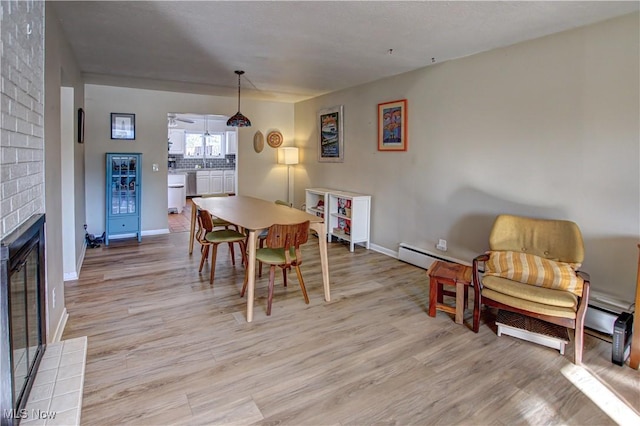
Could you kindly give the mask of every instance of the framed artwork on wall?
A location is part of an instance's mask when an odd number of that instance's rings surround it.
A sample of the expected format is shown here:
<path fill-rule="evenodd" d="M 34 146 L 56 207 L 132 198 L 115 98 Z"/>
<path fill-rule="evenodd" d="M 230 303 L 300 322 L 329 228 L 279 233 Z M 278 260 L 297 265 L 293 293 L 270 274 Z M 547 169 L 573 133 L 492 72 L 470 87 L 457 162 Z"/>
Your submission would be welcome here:
<path fill-rule="evenodd" d="M 78 143 L 84 143 L 84 139 L 85 117 L 85 113 L 82 107 L 78 109 L 78 114 L 77 118 L 78 122 L 77 124 L 78 126 L 78 130 L 77 139 Z"/>
<path fill-rule="evenodd" d="M 111 139 L 124 140 L 135 140 L 135 114 L 127 113 L 111 113 Z"/>
<path fill-rule="evenodd" d="M 407 151 L 407 99 L 378 104 L 378 151 Z"/>
<path fill-rule="evenodd" d="M 330 108 L 323 109 L 318 112 L 318 130 L 319 134 L 318 151 L 318 162 L 344 162 L 343 118 L 343 105 Z"/>

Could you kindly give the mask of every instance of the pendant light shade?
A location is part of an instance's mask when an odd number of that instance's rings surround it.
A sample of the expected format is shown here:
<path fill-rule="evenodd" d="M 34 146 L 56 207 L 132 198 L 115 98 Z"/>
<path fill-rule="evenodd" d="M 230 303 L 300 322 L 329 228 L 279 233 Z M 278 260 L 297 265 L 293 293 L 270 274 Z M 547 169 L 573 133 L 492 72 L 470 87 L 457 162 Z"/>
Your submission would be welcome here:
<path fill-rule="evenodd" d="M 251 123 L 249 119 L 243 115 L 240 111 L 240 79 L 242 74 L 244 74 L 244 71 L 238 70 L 234 72 L 238 75 L 238 112 L 227 121 L 227 126 L 234 127 L 250 127 Z"/>

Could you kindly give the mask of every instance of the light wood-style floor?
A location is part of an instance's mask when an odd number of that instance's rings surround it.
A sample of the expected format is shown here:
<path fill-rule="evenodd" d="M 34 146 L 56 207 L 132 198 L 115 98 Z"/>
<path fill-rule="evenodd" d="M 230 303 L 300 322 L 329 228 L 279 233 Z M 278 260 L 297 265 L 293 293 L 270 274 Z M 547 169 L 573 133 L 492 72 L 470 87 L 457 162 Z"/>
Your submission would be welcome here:
<path fill-rule="evenodd" d="M 572 348 L 563 357 L 557 351 L 507 336 L 497 337 L 490 310 L 484 313 L 480 333 L 474 334 L 468 327 L 455 324 L 451 316 L 440 311 L 434 319 L 427 315 L 428 283 L 425 271 L 359 246 L 353 254 L 341 243 L 329 244 L 332 302 L 324 302 L 315 236 L 305 248 L 302 269 L 311 302 L 305 305 L 294 273 L 285 289 L 278 273 L 272 316 L 265 316 L 268 274 L 257 281 L 254 323 L 245 323 L 246 300 L 239 297 L 244 272 L 241 266 L 231 266 L 227 247 L 220 247 L 214 287 L 208 284 L 208 266 L 198 275 L 199 250 L 190 258 L 187 252 L 188 232 L 142 238 L 140 245 L 134 240 L 112 242 L 109 247 L 88 249 L 79 280 L 66 283 L 66 305 L 70 315 L 63 338 L 89 336 L 82 413 L 82 425 L 144 424 L 149 425 L 287 424 L 291 425 L 454 424 L 575 424 L 616 424 L 562 373 L 571 368 Z M 610 344 L 587 335 L 584 370 L 638 409 L 638 371 L 610 363 Z"/>

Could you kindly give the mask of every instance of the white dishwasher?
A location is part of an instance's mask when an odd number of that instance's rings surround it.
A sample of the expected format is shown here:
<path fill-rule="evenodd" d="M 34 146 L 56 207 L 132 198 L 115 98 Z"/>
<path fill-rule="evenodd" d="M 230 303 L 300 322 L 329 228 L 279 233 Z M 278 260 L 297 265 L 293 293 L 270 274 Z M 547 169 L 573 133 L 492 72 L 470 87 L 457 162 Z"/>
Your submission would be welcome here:
<path fill-rule="evenodd" d="M 181 173 L 175 174 L 168 174 L 168 209 L 169 213 L 175 211 L 179 214 L 181 213 L 186 203 L 186 175 Z"/>

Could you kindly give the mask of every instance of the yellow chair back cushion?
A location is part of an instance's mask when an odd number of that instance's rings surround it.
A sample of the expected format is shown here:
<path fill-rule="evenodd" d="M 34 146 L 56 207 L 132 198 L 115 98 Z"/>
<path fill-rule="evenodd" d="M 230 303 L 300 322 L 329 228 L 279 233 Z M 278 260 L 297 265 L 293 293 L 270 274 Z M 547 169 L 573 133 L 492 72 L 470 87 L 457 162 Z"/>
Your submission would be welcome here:
<path fill-rule="evenodd" d="M 584 280 L 575 273 L 574 266 L 565 262 L 558 262 L 541 257 L 521 252 L 505 251 L 491 251 L 489 255 L 489 260 L 485 262 L 485 276 L 495 276 L 505 278 L 513 281 L 556 290 L 568 291 L 580 297 L 582 296 Z"/>
<path fill-rule="evenodd" d="M 565 262 L 580 265 L 584 260 L 584 247 L 582 235 L 577 224 L 566 220 L 559 220 L 541 219 L 509 215 L 499 215 L 495 221 L 489 239 L 489 246 L 491 251 L 510 251 L 526 253 L 542 257 L 559 262 Z"/>

